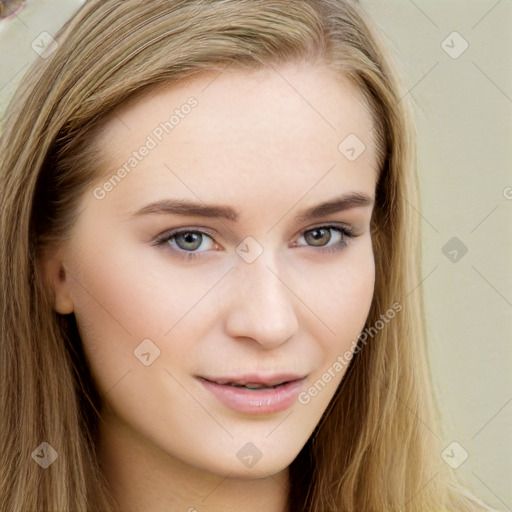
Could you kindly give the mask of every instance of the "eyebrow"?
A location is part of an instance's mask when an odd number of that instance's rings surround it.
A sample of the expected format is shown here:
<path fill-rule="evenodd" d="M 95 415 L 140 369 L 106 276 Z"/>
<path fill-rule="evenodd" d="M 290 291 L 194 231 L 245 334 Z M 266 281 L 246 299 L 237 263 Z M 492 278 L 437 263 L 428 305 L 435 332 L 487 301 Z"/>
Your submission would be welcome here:
<path fill-rule="evenodd" d="M 240 211 L 229 206 L 200 203 L 187 200 L 165 199 L 148 204 L 131 215 L 134 216 L 140 216 L 154 214 L 159 214 L 191 216 L 196 216 L 210 218 L 222 218 L 233 222 L 237 222 L 241 215 Z M 298 213 L 295 217 L 296 222 L 300 222 L 359 207 L 367 207 L 373 205 L 374 201 L 370 196 L 357 192 L 342 195 L 306 209 Z"/>

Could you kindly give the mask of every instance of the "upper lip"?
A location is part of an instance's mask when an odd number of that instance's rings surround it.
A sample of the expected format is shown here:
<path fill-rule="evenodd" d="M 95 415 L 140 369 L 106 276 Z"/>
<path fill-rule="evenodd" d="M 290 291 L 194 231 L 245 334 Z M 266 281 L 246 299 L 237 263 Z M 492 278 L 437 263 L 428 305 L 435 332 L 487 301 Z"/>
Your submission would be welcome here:
<path fill-rule="evenodd" d="M 287 382 L 304 379 L 305 375 L 301 375 L 289 373 L 277 373 L 271 374 L 251 373 L 235 376 L 209 377 L 200 377 L 206 380 L 219 384 L 237 384 L 241 385 L 252 384 L 258 384 L 269 387 L 278 385 Z"/>

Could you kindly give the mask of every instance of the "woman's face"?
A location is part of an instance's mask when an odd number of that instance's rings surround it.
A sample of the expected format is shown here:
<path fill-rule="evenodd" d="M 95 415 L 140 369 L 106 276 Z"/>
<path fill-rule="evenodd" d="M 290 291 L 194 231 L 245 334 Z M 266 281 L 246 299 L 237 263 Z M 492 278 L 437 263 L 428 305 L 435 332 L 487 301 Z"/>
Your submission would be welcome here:
<path fill-rule="evenodd" d="M 279 473 L 291 463 L 313 432 L 341 380 L 368 313 L 374 289 L 374 261 L 369 230 L 377 175 L 371 119 L 355 88 L 323 67 L 289 65 L 252 72 L 226 71 L 148 94 L 111 115 L 98 138 L 107 166 L 100 162 L 103 175 L 82 198 L 80 217 L 58 255 L 65 271 L 58 283 L 56 309 L 62 313 L 74 311 L 92 374 L 103 401 L 103 435 L 122 438 L 131 454 L 141 448 L 163 464 L 175 461 L 212 473 L 247 478 Z"/>

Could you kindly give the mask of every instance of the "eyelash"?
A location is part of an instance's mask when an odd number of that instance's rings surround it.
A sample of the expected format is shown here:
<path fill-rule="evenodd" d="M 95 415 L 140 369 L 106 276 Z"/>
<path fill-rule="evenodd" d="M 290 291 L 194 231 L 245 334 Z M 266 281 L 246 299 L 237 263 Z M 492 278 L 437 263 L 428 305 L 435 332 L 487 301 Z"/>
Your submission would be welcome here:
<path fill-rule="evenodd" d="M 326 253 L 331 253 L 341 250 L 347 246 L 347 239 L 351 239 L 355 237 L 354 233 L 350 227 L 330 224 L 316 226 L 303 231 L 301 237 L 306 233 L 317 230 L 322 229 L 334 230 L 339 232 L 341 236 L 341 240 L 334 245 L 326 247 L 304 246 L 299 247 L 313 247 L 317 252 Z M 209 237 L 213 240 L 214 233 L 210 231 L 190 228 L 185 229 L 181 228 L 169 231 L 157 236 L 154 242 L 154 246 L 162 247 L 179 235 L 192 233 L 210 236 Z M 178 248 L 171 247 L 171 249 L 181 257 L 189 260 L 196 258 L 205 251 L 188 251 Z"/>

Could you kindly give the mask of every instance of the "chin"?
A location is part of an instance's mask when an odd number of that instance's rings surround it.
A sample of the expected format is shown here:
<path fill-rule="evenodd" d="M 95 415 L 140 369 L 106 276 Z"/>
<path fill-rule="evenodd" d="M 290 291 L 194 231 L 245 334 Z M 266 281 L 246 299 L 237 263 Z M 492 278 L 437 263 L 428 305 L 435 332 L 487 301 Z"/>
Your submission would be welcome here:
<path fill-rule="evenodd" d="M 233 457 L 222 458 L 222 460 L 212 461 L 212 464 L 207 463 L 198 465 L 201 470 L 209 472 L 225 478 L 245 480 L 261 479 L 276 475 L 287 469 L 296 456 L 296 454 L 291 454 L 290 456 L 270 457 L 262 455 L 260 459 L 255 462 L 247 459 L 244 462 L 244 454 L 240 454 L 240 458 L 236 455 Z"/>

